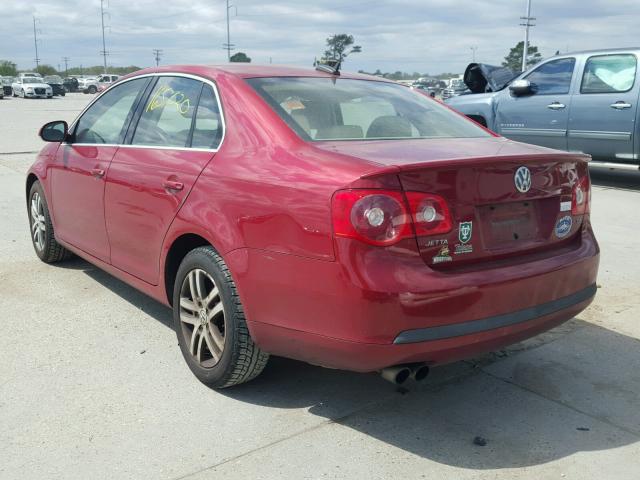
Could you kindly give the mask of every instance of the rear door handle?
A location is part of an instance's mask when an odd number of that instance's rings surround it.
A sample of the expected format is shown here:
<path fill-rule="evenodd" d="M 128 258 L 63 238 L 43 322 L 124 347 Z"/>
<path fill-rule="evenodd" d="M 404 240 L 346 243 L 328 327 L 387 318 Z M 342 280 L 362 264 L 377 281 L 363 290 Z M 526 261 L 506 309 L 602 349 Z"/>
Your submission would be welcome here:
<path fill-rule="evenodd" d="M 96 178 L 101 178 L 105 175 L 105 171 L 103 169 L 95 168 L 90 170 L 91 174 L 91 175 L 95 177 Z"/>
<path fill-rule="evenodd" d="M 627 109 L 631 108 L 632 106 L 631 104 L 623 101 L 618 101 L 618 102 L 611 104 L 610 107 L 618 110 Z"/>
<path fill-rule="evenodd" d="M 558 110 L 566 108 L 566 105 L 558 102 L 554 102 L 548 105 L 547 104 L 547 108 L 554 110 Z"/>
<path fill-rule="evenodd" d="M 164 188 L 168 190 L 179 191 L 183 190 L 184 186 L 185 185 L 181 182 L 175 181 L 170 181 L 168 180 L 163 183 Z"/>

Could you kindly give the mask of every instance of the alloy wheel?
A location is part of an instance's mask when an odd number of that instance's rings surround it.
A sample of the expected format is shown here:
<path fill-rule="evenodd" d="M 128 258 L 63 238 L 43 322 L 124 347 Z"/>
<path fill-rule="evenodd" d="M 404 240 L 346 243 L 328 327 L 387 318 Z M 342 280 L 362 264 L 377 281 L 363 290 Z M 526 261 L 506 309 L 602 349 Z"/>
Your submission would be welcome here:
<path fill-rule="evenodd" d="M 44 249 L 46 236 L 46 224 L 44 212 L 44 207 L 41 196 L 38 192 L 35 192 L 31 199 L 30 211 L 31 215 L 31 229 L 33 241 L 38 251 L 42 251 Z"/>
<path fill-rule="evenodd" d="M 181 286 L 180 297 L 180 322 L 182 329 L 182 334 L 191 356 L 202 368 L 213 368 L 221 359 L 225 342 L 225 313 L 221 295 L 211 275 L 201 269 L 192 269 L 186 276 Z"/>

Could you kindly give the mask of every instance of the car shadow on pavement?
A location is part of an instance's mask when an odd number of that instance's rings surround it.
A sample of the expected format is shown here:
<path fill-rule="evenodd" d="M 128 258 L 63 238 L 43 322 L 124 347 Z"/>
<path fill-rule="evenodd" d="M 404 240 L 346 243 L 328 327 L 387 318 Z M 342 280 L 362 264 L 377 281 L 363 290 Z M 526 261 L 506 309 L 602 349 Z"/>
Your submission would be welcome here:
<path fill-rule="evenodd" d="M 640 340 L 580 320 L 573 320 L 574 328 L 570 334 L 552 337 L 549 343 L 534 342 L 533 348 L 522 347 L 486 356 L 476 361 L 461 362 L 433 369 L 432 376 L 424 384 L 398 388 L 377 376 L 331 370 L 273 357 L 262 375 L 250 383 L 219 392 L 231 398 L 260 405 L 283 409 L 307 408 L 309 412 L 418 456 L 447 465 L 478 470 L 525 467 L 542 464 L 582 452 L 607 450 L 634 444 L 640 440 L 640 377 Z"/>
<path fill-rule="evenodd" d="M 169 328 L 173 328 L 172 310 L 113 276 L 77 256 L 67 261 L 56 264 L 56 267 L 83 271 L 88 276 L 116 294 L 138 309 L 142 310 L 160 323 Z"/>
<path fill-rule="evenodd" d="M 609 170 L 595 167 L 590 169 L 590 177 L 593 185 L 597 186 L 640 191 L 640 171 L 622 170 Z"/>
<path fill-rule="evenodd" d="M 624 447 L 640 442 L 640 374 L 640 340 L 579 319 L 575 319 L 555 329 L 528 341 L 476 359 L 435 368 L 425 383 L 399 388 L 383 380 L 376 374 L 364 374 L 328 369 L 273 356 L 261 376 L 246 384 L 212 393 L 250 404 L 279 409 L 304 409 L 326 421 L 327 425 L 339 425 L 426 459 L 452 466 L 480 470 L 523 467 L 543 464 L 582 452 L 600 451 Z M 85 261 L 76 258 L 59 266 L 80 270 L 165 326 L 172 329 L 171 310 Z"/>

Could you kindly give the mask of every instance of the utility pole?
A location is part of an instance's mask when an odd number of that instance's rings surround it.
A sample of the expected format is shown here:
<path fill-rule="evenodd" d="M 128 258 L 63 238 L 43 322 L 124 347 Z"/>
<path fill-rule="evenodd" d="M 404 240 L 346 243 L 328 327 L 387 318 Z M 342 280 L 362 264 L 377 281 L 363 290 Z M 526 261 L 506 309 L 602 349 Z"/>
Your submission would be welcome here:
<path fill-rule="evenodd" d="M 537 19 L 531 16 L 531 0 L 527 0 L 527 13 L 525 17 L 521 17 L 519 18 L 525 22 L 519 25 L 525 26 L 525 36 L 523 52 L 522 65 L 522 71 L 525 71 L 527 68 L 528 46 L 529 42 L 529 28 L 536 25 L 531 22 Z"/>
<path fill-rule="evenodd" d="M 104 74 L 108 73 L 107 72 L 107 57 L 108 53 L 106 49 L 105 30 L 104 18 L 105 14 L 104 7 L 104 0 L 101 0 L 101 18 L 102 36 L 102 40 L 103 48 L 101 54 L 103 55 L 104 69 Z"/>
<path fill-rule="evenodd" d="M 234 50 L 234 46 L 230 41 L 230 16 L 229 14 L 230 8 L 236 8 L 236 16 L 237 14 L 237 7 L 229 3 L 229 0 L 226 0 L 226 18 L 227 38 L 227 42 L 223 44 L 223 48 L 227 50 L 228 57 L 228 61 L 230 62 L 231 54 L 231 50 Z"/>
<path fill-rule="evenodd" d="M 156 66 L 159 66 L 160 60 L 161 60 L 161 56 L 163 52 L 163 50 L 159 49 L 153 49 L 153 51 L 156 63 Z"/>
<path fill-rule="evenodd" d="M 33 31 L 34 37 L 35 55 L 36 71 L 39 67 L 39 65 L 40 59 L 38 53 L 38 42 L 37 35 L 36 22 L 36 18 L 34 14 L 33 19 Z"/>
<path fill-rule="evenodd" d="M 472 62 L 475 63 L 476 61 L 476 52 L 478 47 L 476 46 L 471 46 L 470 49 L 471 49 L 473 53 L 472 54 Z"/>
<path fill-rule="evenodd" d="M 68 63 L 70 59 L 69 57 L 62 57 L 63 62 L 64 60 L 65 68 L 65 76 L 69 75 L 68 74 Z"/>

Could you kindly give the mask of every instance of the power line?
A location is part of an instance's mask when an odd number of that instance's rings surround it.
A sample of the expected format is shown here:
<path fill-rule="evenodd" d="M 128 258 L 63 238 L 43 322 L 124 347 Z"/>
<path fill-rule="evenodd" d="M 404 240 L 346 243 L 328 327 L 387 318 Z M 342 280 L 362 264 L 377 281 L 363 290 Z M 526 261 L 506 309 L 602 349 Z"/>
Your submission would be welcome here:
<path fill-rule="evenodd" d="M 521 20 L 524 20 L 524 23 L 520 23 L 520 25 L 525 27 L 525 37 L 523 50 L 522 65 L 522 71 L 525 71 L 527 68 L 528 46 L 529 42 L 529 28 L 536 25 L 531 22 L 537 19 L 531 16 L 531 0 L 527 0 L 527 13 L 525 17 L 520 17 Z"/>
<path fill-rule="evenodd" d="M 66 56 L 61 58 L 64 62 L 65 66 L 65 75 L 69 74 L 68 73 L 68 62 L 70 61 L 70 57 L 66 57 Z"/>
<path fill-rule="evenodd" d="M 153 51 L 156 63 L 156 66 L 160 66 L 159 65 L 163 51 L 162 49 L 153 49 Z"/>

